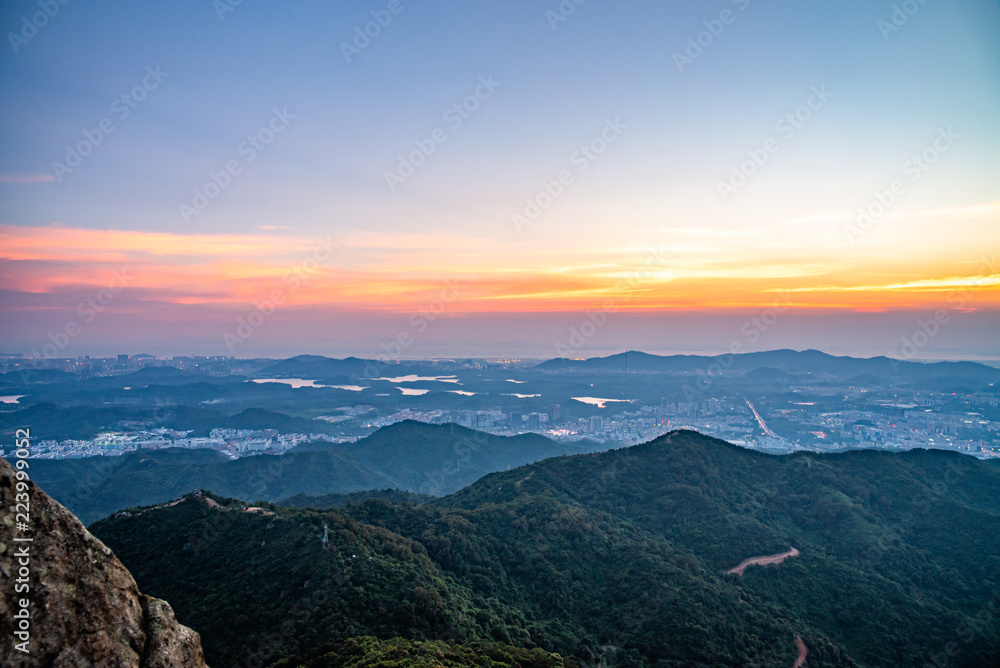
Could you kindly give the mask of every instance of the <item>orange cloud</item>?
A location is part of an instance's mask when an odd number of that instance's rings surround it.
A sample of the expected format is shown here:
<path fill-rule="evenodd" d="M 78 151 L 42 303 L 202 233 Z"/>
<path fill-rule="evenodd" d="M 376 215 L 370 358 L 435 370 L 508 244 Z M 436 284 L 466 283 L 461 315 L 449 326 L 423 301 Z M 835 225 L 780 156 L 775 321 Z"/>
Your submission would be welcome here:
<path fill-rule="evenodd" d="M 44 173 L 40 174 L 30 174 L 10 173 L 8 174 L 0 174 L 0 182 L 5 183 L 31 184 L 38 183 L 49 183 L 55 180 L 55 177 L 51 174 Z"/>
<path fill-rule="evenodd" d="M 456 312 L 553 311 L 605 308 L 638 311 L 700 310 L 711 311 L 770 306 L 778 292 L 788 292 L 793 308 L 875 311 L 900 308 L 939 308 L 949 291 L 965 290 L 971 308 L 1000 308 L 1000 268 L 988 271 L 967 262 L 942 260 L 936 263 L 862 256 L 823 258 L 791 253 L 783 256 L 766 247 L 691 254 L 668 244 L 653 251 L 632 247 L 602 249 L 537 244 L 503 245 L 458 235 L 356 233 L 339 240 L 270 234 L 196 234 L 78 229 L 57 225 L 45 227 L 0 226 L 1 277 L 7 290 L 23 293 L 57 293 L 103 286 L 111 272 L 127 266 L 134 278 L 128 289 L 143 302 L 235 306 L 255 303 L 279 290 L 286 305 L 410 312 L 431 303 L 447 289 L 458 296 L 449 309 Z"/>

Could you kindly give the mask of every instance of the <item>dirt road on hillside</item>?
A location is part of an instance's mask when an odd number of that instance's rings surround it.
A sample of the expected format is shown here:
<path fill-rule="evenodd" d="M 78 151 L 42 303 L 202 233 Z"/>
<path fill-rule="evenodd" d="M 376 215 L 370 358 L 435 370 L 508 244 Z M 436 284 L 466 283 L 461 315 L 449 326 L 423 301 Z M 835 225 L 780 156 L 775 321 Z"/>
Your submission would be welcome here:
<path fill-rule="evenodd" d="M 792 547 L 788 552 L 767 556 L 753 557 L 745 560 L 735 567 L 727 571 L 727 573 L 733 573 L 742 576 L 748 566 L 755 565 L 760 565 L 764 566 L 771 565 L 776 565 L 782 563 L 786 558 L 799 556 L 800 552 L 796 548 Z"/>
<path fill-rule="evenodd" d="M 800 637 L 796 635 L 796 645 L 798 649 L 798 656 L 792 668 L 800 668 L 805 665 L 808 654 L 808 648 Z"/>

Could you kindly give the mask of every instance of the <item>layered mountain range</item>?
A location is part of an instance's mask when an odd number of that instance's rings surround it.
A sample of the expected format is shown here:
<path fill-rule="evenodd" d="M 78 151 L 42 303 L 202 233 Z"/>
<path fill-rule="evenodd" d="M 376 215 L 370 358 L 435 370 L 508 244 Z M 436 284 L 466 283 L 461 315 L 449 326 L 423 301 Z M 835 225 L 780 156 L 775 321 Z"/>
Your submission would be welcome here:
<path fill-rule="evenodd" d="M 581 665 L 782 666 L 885 666 L 918 665 L 995 666 L 1000 653 L 1000 467 L 960 454 L 934 451 L 767 455 L 683 430 L 628 449 L 559 457 L 488 475 L 444 498 L 368 499 L 343 506 L 344 498 L 295 499 L 296 507 L 233 500 L 203 490 L 159 506 L 124 510 L 90 527 L 127 565 L 143 589 L 172 603 L 180 620 L 200 633 L 210 665 L 340 666 L 365 647 L 384 660 L 444 643 L 460 655 L 474 645 L 535 651 Z"/>

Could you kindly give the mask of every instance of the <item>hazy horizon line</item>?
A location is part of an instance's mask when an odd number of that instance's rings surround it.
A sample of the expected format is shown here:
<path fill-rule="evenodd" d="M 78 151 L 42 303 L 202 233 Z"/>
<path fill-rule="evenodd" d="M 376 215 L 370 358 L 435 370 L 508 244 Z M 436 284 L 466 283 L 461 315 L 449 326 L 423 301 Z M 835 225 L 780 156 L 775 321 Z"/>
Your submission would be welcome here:
<path fill-rule="evenodd" d="M 524 354 L 432 355 L 391 358 L 383 354 L 372 355 L 355 352 L 338 352 L 334 353 L 306 352 L 287 354 L 244 356 L 188 353 L 154 354 L 142 352 L 134 353 L 82 354 L 75 356 L 62 356 L 50 357 L 16 353 L 0 353 L 0 357 L 12 361 L 19 359 L 53 361 L 57 360 L 108 359 L 127 354 L 131 360 L 141 356 L 163 361 L 181 358 L 227 359 L 247 361 L 258 360 L 285 360 L 306 356 L 321 357 L 334 360 L 358 359 L 378 361 L 385 364 L 473 361 L 544 361 L 565 359 L 573 361 L 603 359 L 627 353 L 639 353 L 659 357 L 698 357 L 713 358 L 728 355 L 744 355 L 783 352 L 803 353 L 816 352 L 838 358 L 863 359 L 875 359 L 880 358 L 918 363 L 965 362 L 984 364 L 1000 368 L 1000 354 L 978 354 L 966 353 L 940 354 L 924 357 L 910 357 L 873 353 L 833 351 L 810 347 L 804 348 L 783 347 L 759 350 L 744 350 L 737 352 L 719 349 L 683 350 L 628 348 L 579 356 Z"/>

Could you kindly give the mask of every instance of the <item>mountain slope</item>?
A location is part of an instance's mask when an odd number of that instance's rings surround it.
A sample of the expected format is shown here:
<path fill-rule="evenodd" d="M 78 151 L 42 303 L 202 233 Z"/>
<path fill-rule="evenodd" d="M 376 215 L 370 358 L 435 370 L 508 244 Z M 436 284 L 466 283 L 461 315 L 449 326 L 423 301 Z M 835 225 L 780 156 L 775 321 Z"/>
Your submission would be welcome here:
<path fill-rule="evenodd" d="M 540 545 L 534 530 L 510 514 L 488 519 L 512 526 L 511 533 L 476 538 L 481 519 L 429 509 L 430 516 L 417 515 L 420 536 L 408 536 L 339 512 L 319 512 L 266 505 L 252 512 L 243 504 L 207 495 L 190 495 L 177 505 L 119 514 L 94 525 L 95 532 L 117 548 L 144 586 L 173 602 L 179 618 L 201 631 L 209 661 L 226 666 L 250 653 L 260 665 L 329 641 L 363 635 L 468 641 L 479 639 L 594 658 L 606 642 L 633 644 L 633 637 L 658 638 L 656 651 L 675 657 L 694 655 L 724 666 L 732 650 L 743 665 L 765 665 L 794 656 L 794 636 L 786 629 L 788 621 L 779 609 L 744 605 L 723 581 L 703 579 L 692 562 L 679 561 L 674 549 L 640 532 L 606 522 L 592 541 L 585 569 L 568 551 L 585 547 L 577 527 L 545 537 Z M 559 507 L 532 507 L 532 516 L 549 524 L 571 520 Z M 605 636 L 622 618 L 636 626 L 616 636 Z M 383 502 L 371 502 L 371 513 L 400 508 Z M 740 628 L 751 629 L 761 643 L 739 636 Z M 716 647 L 706 648 L 700 634 L 719 639 Z M 330 540 L 327 549 L 321 544 L 325 525 Z"/>
<path fill-rule="evenodd" d="M 740 585 L 744 592 L 753 592 L 845 644 L 854 658 L 870 665 L 909 665 L 920 660 L 912 651 L 916 638 L 942 637 L 941 628 L 969 630 L 970 619 L 983 609 L 1000 609 L 1000 575 L 1000 479 L 994 468 L 968 457 L 942 451 L 917 451 L 895 454 L 862 451 L 822 456 L 802 454 L 778 458 L 684 432 L 625 450 L 549 461 L 522 471 L 492 475 L 438 503 L 479 512 L 495 505 L 518 505 L 520 498 L 545 496 L 571 506 L 603 510 L 690 550 L 709 571 L 721 572 L 752 556 L 780 553 L 794 546 L 802 555 L 775 569 L 749 568 Z M 978 635 L 971 645 L 997 658 L 1000 639 L 994 628 L 991 644 Z"/>
<path fill-rule="evenodd" d="M 263 638 L 297 611 L 300 579 L 315 582 L 335 603 L 312 601 L 309 620 L 263 662 L 357 635 L 491 641 L 572 655 L 585 662 L 731 666 L 792 665 L 798 653 L 797 637 L 808 647 L 808 666 L 920 666 L 949 646 L 955 665 L 992 667 L 1000 658 L 1000 629 L 981 620 L 1000 613 L 1000 469 L 977 460 L 947 452 L 801 454 L 776 458 L 689 432 L 675 432 L 653 442 L 612 452 L 556 458 L 487 476 L 455 494 L 421 506 L 372 500 L 334 512 L 266 507 L 273 516 L 243 511 L 239 503 L 220 508 L 191 497 L 181 504 L 103 520 L 92 529 L 117 550 L 146 589 L 173 602 L 181 619 L 202 633 L 211 656 L 232 657 L 238 646 L 217 621 L 254 608 L 249 623 Z M 748 558 L 792 551 L 798 554 L 774 566 L 749 566 L 742 576 L 727 572 Z M 330 548 L 321 547 L 322 524 L 329 525 Z"/>
<path fill-rule="evenodd" d="M 396 503 L 414 503 L 419 504 L 433 501 L 435 497 L 412 492 L 390 489 L 368 490 L 344 494 L 333 493 L 320 496 L 312 496 L 301 494 L 286 498 L 278 502 L 278 505 L 290 507 L 323 509 L 328 508 L 337 508 L 363 502 L 369 499 L 380 499 Z"/>

